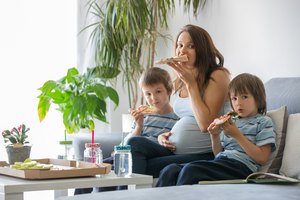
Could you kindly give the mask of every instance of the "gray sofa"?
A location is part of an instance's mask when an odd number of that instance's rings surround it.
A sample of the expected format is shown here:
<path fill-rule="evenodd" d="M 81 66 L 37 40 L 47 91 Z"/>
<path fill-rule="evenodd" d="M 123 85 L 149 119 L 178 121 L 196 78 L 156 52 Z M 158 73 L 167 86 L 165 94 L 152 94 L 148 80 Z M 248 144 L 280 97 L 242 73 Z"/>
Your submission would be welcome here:
<path fill-rule="evenodd" d="M 104 158 L 109 157 L 111 153 L 113 150 L 114 146 L 120 144 L 122 136 L 122 132 L 116 132 L 112 133 L 107 133 L 95 134 L 95 142 L 97 142 L 101 144 L 101 148 L 103 155 Z M 84 154 L 83 154 L 85 147 L 85 143 L 90 142 L 91 142 L 91 134 L 87 133 L 80 133 L 78 134 L 74 134 L 72 139 L 73 141 L 75 160 L 83 160 L 83 158 Z"/>
<path fill-rule="evenodd" d="M 130 200 L 157 200 L 155 199 L 171 200 L 242 200 L 299 200 L 300 194 L 300 185 L 283 185 L 239 184 L 225 184 L 223 185 L 202 185 L 180 186 L 174 187 L 154 188 L 131 190 L 126 190 L 111 192 L 94 193 L 67 197 L 63 197 L 56 199 L 59 200 Z"/>
<path fill-rule="evenodd" d="M 262 171 L 266 171 L 280 174 L 300 179 L 300 99 L 300 77 L 291 77 L 289 78 L 274 78 L 266 82 L 265 85 L 267 96 L 268 115 L 275 121 L 275 127 L 277 134 L 277 150 L 268 164 Z M 100 193 L 76 196 L 61 199 L 69 200 L 82 199 L 105 199 L 105 197 L 113 200 L 120 199 L 151 199 L 155 198 L 174 199 L 235 199 L 251 199 L 259 197 L 259 199 L 300 199 L 300 185 L 266 185 L 244 184 L 225 184 L 221 185 L 199 185 L 176 187 L 160 188 L 142 189 L 135 191 L 119 191 L 104 193 Z M 120 142 L 121 133 L 111 133 L 109 134 L 100 134 L 96 136 L 96 140 L 103 144 L 102 148 L 105 155 L 109 155 L 113 148 L 112 146 Z M 74 138 L 74 146 L 77 160 L 82 160 L 83 155 L 84 143 L 90 138 L 81 136 Z"/>

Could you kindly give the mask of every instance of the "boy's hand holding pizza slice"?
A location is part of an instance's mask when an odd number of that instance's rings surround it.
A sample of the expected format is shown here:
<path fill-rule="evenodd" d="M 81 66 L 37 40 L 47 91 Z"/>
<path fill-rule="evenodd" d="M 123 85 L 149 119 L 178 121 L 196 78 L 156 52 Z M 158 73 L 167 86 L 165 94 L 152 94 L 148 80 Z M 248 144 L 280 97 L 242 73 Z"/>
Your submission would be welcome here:
<path fill-rule="evenodd" d="M 207 130 L 208 130 L 209 133 L 213 135 L 217 135 L 221 133 L 220 132 L 223 128 L 223 126 L 222 125 L 227 122 L 227 121 L 231 119 L 231 117 L 236 116 L 239 114 L 233 111 L 231 112 L 230 112 L 222 116 L 215 119 L 214 120 L 209 126 Z"/>
<path fill-rule="evenodd" d="M 228 121 L 230 118 L 238 115 L 239 114 L 233 111 L 231 112 L 230 112 L 220 117 L 216 118 L 213 122 L 214 123 L 217 125 L 221 125 Z"/>
<path fill-rule="evenodd" d="M 131 113 L 134 111 L 136 111 L 143 114 L 152 114 L 156 113 L 156 111 L 155 107 L 148 105 L 141 105 L 136 109 L 134 109 L 130 108 L 129 111 Z"/>

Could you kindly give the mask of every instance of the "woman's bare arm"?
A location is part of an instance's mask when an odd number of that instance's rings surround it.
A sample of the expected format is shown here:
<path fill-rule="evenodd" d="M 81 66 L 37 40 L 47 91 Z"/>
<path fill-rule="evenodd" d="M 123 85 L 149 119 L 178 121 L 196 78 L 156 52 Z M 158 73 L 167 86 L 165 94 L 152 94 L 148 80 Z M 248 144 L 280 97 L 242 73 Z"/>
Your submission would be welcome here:
<path fill-rule="evenodd" d="M 211 74 L 212 79 L 209 80 L 209 83 L 204 94 L 204 101 L 201 99 L 199 89 L 195 81 L 193 82 L 187 83 L 187 89 L 188 93 L 191 98 L 192 102 L 192 108 L 198 125 L 201 131 L 206 132 L 208 127 L 212 121 L 216 118 L 224 103 L 228 97 L 228 87 L 230 80 L 228 72 L 224 70 L 217 70 Z"/>

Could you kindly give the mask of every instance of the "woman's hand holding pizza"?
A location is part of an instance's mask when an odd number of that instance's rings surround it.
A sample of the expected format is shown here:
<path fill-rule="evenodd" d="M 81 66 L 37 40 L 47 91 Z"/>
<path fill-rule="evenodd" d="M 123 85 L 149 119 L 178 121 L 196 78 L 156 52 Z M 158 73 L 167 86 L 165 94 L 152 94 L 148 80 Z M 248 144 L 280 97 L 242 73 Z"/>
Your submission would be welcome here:
<path fill-rule="evenodd" d="M 177 75 L 186 85 L 190 85 L 194 83 L 196 83 L 196 68 L 193 67 L 188 65 L 187 63 L 177 62 L 171 62 L 167 64 L 174 69 Z"/>

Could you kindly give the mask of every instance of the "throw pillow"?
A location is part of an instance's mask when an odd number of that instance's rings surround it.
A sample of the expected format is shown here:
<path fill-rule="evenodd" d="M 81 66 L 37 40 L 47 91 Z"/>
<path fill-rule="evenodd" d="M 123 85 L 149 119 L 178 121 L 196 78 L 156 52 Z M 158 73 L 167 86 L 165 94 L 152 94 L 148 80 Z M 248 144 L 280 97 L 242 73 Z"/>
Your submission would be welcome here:
<path fill-rule="evenodd" d="M 300 151 L 300 113 L 295 113 L 297 114 L 291 114 L 288 119 L 287 133 L 286 140 L 286 144 L 284 150 L 282 162 L 282 165 L 280 169 L 280 174 L 283 175 L 295 178 L 300 178 L 300 161 L 299 157 Z"/>
<path fill-rule="evenodd" d="M 283 151 L 285 144 L 286 129 L 287 123 L 287 107 L 283 106 L 278 109 L 269 111 L 268 110 L 267 115 L 272 119 L 274 126 L 274 127 L 276 134 L 276 150 L 273 152 L 271 154 L 268 162 L 260 168 L 259 172 L 265 172 L 274 173 L 278 174 L 280 169 L 283 155 Z"/>

